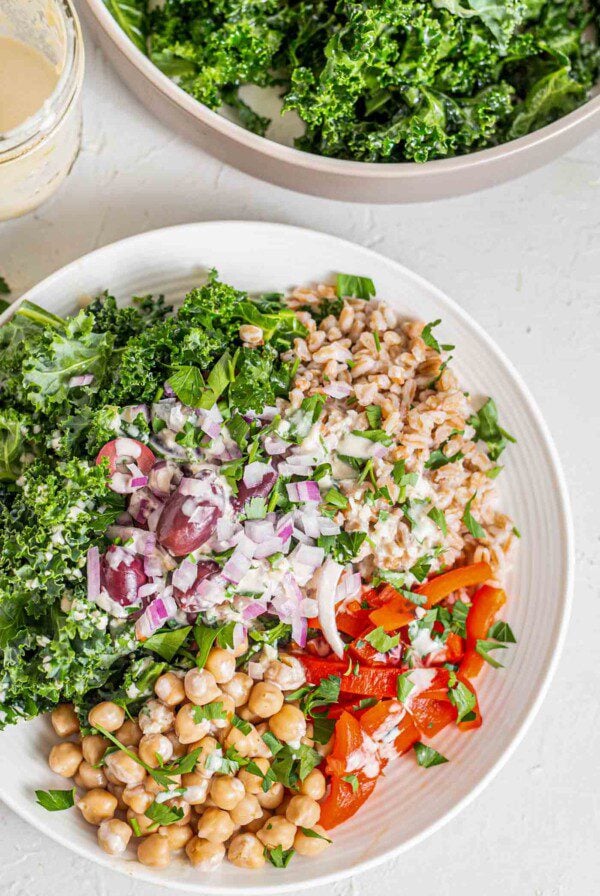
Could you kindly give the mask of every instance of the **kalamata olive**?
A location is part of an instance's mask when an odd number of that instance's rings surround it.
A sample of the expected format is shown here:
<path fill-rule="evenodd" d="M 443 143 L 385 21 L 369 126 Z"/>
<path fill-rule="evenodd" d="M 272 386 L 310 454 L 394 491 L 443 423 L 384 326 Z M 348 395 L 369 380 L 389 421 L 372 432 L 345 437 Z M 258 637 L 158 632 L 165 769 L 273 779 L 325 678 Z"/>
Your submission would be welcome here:
<path fill-rule="evenodd" d="M 254 497 L 267 497 L 271 491 L 277 478 L 277 474 L 274 470 L 265 474 L 262 480 L 256 485 L 250 487 L 246 486 L 242 479 L 238 484 L 238 492 L 232 501 L 234 509 L 238 512 L 242 510 L 247 500 Z"/>
<path fill-rule="evenodd" d="M 113 545 L 110 546 L 102 559 L 101 570 L 101 580 L 104 587 L 111 598 L 122 606 L 127 606 L 137 601 L 138 588 L 147 583 L 148 579 L 144 571 L 143 558 L 129 554 L 120 547 Z"/>
<path fill-rule="evenodd" d="M 175 492 L 167 501 L 159 518 L 156 532 L 158 540 L 162 546 L 166 548 L 175 556 L 185 556 L 200 547 L 212 536 L 221 513 L 221 509 L 216 504 L 198 500 L 194 497 Z"/>
<path fill-rule="evenodd" d="M 149 488 L 145 487 L 136 490 L 132 495 L 129 501 L 128 510 L 131 517 L 139 524 L 144 525 L 147 523 L 150 514 L 162 507 L 163 503 Z"/>
<path fill-rule="evenodd" d="M 192 586 L 184 592 L 177 588 L 174 588 L 173 595 L 178 604 L 183 610 L 194 609 L 193 603 L 198 587 L 202 581 L 209 577 L 218 573 L 220 569 L 219 565 L 213 561 L 200 561 L 197 567 L 197 571 L 195 580 Z"/>

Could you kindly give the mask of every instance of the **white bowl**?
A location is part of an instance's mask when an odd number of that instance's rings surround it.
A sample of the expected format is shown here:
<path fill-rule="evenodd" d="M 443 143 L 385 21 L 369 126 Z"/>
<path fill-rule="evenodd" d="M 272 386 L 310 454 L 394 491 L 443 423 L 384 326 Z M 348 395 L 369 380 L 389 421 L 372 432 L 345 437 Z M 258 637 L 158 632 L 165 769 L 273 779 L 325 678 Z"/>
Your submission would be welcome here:
<path fill-rule="evenodd" d="M 423 163 L 370 163 L 336 159 L 303 152 L 252 133 L 212 111 L 185 92 L 155 66 L 129 39 L 114 19 L 102 0 L 81 0 L 80 11 L 94 30 L 102 48 L 121 76 L 142 103 L 169 127 L 197 143 L 211 154 L 257 178 L 297 191 L 327 198 L 351 202 L 396 203 L 434 200 L 468 193 L 496 185 L 524 174 L 547 163 L 574 146 L 600 126 L 600 96 L 596 96 L 576 110 L 551 124 L 523 137 L 502 145 L 462 156 Z"/>
<path fill-rule="evenodd" d="M 35 804 L 34 789 L 66 786 L 47 766 L 46 757 L 53 738 L 44 718 L 17 726 L 0 734 L 0 793 L 8 805 L 39 829 L 76 852 L 136 878 L 198 893 L 268 893 L 290 891 L 339 879 L 371 867 L 404 850 L 444 824 L 477 795 L 511 754 L 540 704 L 557 661 L 568 617 L 573 573 L 572 529 L 563 474 L 546 426 L 520 378 L 503 354 L 465 312 L 435 287 L 397 263 L 361 247 L 321 233 L 279 225 L 244 222 L 219 222 L 180 226 L 135 236 L 94 252 L 58 271 L 27 294 L 26 298 L 62 315 L 75 311 L 78 297 L 108 289 L 122 299 L 137 294 L 164 292 L 170 300 L 180 296 L 214 266 L 224 280 L 250 291 L 281 291 L 294 285 L 326 280 L 339 271 L 373 277 L 378 293 L 404 314 L 427 321 L 442 317 L 441 336 L 456 345 L 454 367 L 466 389 L 476 396 L 492 394 L 498 402 L 502 423 L 519 441 L 506 452 L 506 468 L 501 477 L 503 503 L 524 533 L 516 565 L 508 583 L 509 600 L 505 613 L 519 640 L 506 670 L 487 670 L 477 682 L 485 725 L 472 733 L 444 732 L 435 741 L 450 763 L 427 771 L 418 767 L 411 756 L 394 763 L 361 813 L 334 833 L 334 846 L 314 860 L 295 857 L 286 871 L 269 867 L 252 874 L 225 863 L 213 874 L 201 876 L 182 861 L 155 872 L 128 858 L 110 858 L 97 847 L 94 829 L 84 824 L 77 810 L 50 814 Z"/>

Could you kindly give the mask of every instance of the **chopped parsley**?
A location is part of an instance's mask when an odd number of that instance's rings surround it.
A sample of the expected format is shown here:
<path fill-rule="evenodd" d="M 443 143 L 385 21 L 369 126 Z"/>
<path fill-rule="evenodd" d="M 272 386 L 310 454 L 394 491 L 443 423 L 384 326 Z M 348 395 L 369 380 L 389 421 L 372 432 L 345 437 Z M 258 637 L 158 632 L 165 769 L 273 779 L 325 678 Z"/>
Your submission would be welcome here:
<path fill-rule="evenodd" d="M 422 743 L 419 742 L 414 745 L 414 749 L 418 765 L 425 768 L 433 767 L 448 762 L 449 760 L 433 748 Z"/>

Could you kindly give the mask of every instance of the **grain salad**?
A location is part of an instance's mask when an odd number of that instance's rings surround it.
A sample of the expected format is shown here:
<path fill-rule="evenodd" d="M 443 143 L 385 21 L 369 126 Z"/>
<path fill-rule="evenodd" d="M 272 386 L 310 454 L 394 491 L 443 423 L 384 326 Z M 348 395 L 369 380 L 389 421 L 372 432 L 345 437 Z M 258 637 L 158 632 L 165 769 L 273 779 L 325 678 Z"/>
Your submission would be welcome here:
<path fill-rule="evenodd" d="M 353 816 L 374 791 L 385 790 L 386 767 L 407 754 L 423 769 L 449 762 L 430 742 L 448 725 L 466 732 L 483 724 L 474 678 L 516 639 L 508 623 L 497 617 L 506 600 L 503 586 L 518 532 L 502 509 L 497 488 L 501 454 L 514 438 L 501 427 L 493 398 L 472 401 L 451 371 L 451 345 L 439 343 L 443 322 L 407 320 L 378 296 L 370 278 L 342 274 L 331 284 L 251 297 L 212 275 L 174 311 L 161 298 L 141 297 L 123 309 L 105 293 L 67 321 L 24 302 L 0 335 L 5 350 L 0 368 L 0 431 L 4 440 L 0 500 L 6 526 L 0 542 L 0 605 L 13 628 L 4 633 L 1 691 L 3 725 L 49 710 L 57 737 L 48 759 L 53 773 L 72 780 L 71 788 L 36 792 L 39 805 L 50 812 L 76 806 L 107 854 L 130 856 L 151 867 L 165 867 L 180 853 L 201 873 L 214 870 L 226 859 L 241 868 L 286 867 L 293 857 L 315 857 L 331 845 L 330 831 Z"/>

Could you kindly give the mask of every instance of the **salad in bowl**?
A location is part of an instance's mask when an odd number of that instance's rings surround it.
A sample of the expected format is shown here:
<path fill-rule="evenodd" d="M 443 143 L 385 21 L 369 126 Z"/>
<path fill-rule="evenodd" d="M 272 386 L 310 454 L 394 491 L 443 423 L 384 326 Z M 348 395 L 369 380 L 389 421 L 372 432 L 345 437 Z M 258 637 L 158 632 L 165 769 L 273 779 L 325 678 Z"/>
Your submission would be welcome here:
<path fill-rule="evenodd" d="M 435 749 L 435 736 L 449 725 L 467 733 L 482 724 L 475 679 L 516 638 L 501 614 L 506 598 L 502 585 L 519 532 L 499 506 L 500 457 L 513 437 L 502 428 L 491 397 L 475 408 L 451 371 L 451 346 L 437 341 L 441 321 L 406 320 L 378 298 L 371 279 L 342 273 L 330 284 L 252 297 L 219 280 L 214 272 L 174 310 L 161 298 L 137 297 L 124 309 L 106 292 L 66 320 L 24 301 L 0 332 L 0 648 L 0 707 L 3 726 L 49 711 L 57 738 L 47 761 L 70 785 L 36 793 L 39 805 L 50 812 L 75 808 L 97 831 L 99 847 L 111 855 L 130 854 L 149 867 L 165 867 L 179 853 L 203 873 L 227 860 L 241 868 L 282 867 L 330 848 L 336 830 L 381 789 L 390 762 L 413 762 L 427 770 L 453 760 Z"/>

